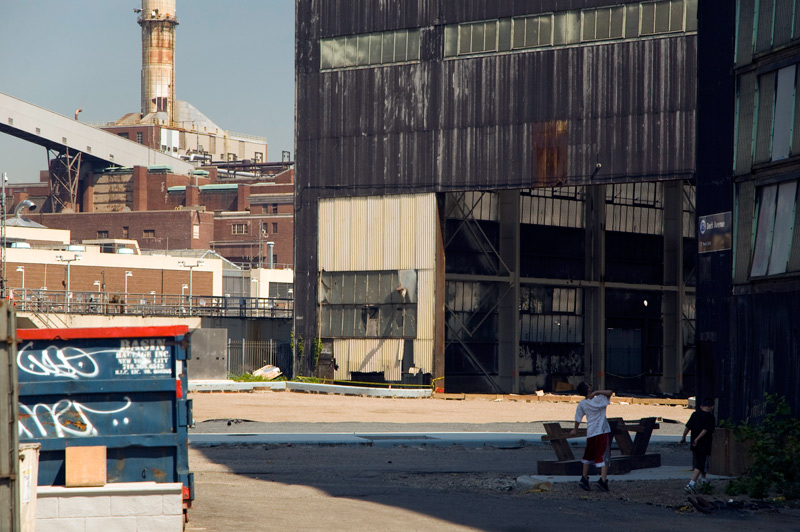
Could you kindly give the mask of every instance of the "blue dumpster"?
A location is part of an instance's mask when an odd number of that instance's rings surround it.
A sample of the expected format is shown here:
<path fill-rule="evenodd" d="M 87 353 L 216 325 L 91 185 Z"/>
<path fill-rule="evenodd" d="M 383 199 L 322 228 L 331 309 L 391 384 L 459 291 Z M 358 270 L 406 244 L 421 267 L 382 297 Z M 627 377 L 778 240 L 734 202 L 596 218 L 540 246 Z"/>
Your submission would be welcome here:
<path fill-rule="evenodd" d="M 18 429 L 20 443 L 40 443 L 39 485 L 65 485 L 65 447 L 70 446 L 107 446 L 107 479 L 108 483 L 147 481 L 167 483 L 180 482 L 184 485 L 184 506 L 189 507 L 194 497 L 193 478 L 188 466 L 188 427 L 192 424 L 191 401 L 186 399 L 187 381 L 185 360 L 189 357 L 188 326 L 72 329 L 17 329 L 17 359 L 19 386 L 19 416 Z"/>

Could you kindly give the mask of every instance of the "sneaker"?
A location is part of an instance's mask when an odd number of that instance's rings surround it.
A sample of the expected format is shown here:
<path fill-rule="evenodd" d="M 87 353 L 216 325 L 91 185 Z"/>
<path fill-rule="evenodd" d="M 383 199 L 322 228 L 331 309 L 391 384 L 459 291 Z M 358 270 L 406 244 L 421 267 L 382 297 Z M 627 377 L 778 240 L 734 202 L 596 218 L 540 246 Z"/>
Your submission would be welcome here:
<path fill-rule="evenodd" d="M 596 483 L 596 484 L 601 491 L 605 492 L 609 492 L 609 488 L 608 483 L 609 482 L 605 481 L 601 478 Z"/>
<path fill-rule="evenodd" d="M 696 494 L 697 492 L 695 485 L 689 484 L 687 484 L 684 489 L 685 489 L 686 492 L 690 494 Z"/>
<path fill-rule="evenodd" d="M 586 491 L 590 491 L 591 489 L 588 477 L 581 477 L 581 478 L 579 482 L 579 486 Z"/>

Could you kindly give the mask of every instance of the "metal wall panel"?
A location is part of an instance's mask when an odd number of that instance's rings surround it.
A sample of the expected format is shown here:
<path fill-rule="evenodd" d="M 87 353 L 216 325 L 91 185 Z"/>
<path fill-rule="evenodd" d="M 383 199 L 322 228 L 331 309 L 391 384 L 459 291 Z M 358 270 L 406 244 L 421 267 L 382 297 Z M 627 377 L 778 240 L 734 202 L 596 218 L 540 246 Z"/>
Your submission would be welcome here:
<path fill-rule="evenodd" d="M 375 373 L 383 373 L 386 381 L 401 381 L 402 358 L 404 343 L 403 339 L 337 339 L 333 341 L 334 355 L 339 367 L 335 372 L 335 380 L 350 380 L 352 372 Z M 423 369 L 427 372 L 431 371 L 430 367 Z M 416 367 L 423 367 L 418 363 Z M 415 353 L 415 363 L 417 358 Z"/>
<path fill-rule="evenodd" d="M 434 244 L 436 221 L 436 207 L 434 194 L 324 199 L 319 201 L 319 268 L 328 271 L 364 271 L 402 269 L 431 269 L 435 266 Z"/>
<path fill-rule="evenodd" d="M 760 0 L 738 0 L 739 11 L 738 16 L 737 38 L 736 45 L 736 65 L 743 65 L 751 62 L 753 55 L 753 35 L 755 12 L 755 2 Z"/>
<path fill-rule="evenodd" d="M 773 46 L 777 47 L 786 44 L 791 40 L 794 23 L 794 8 L 795 0 L 775 0 L 775 22 L 773 40 Z"/>
<path fill-rule="evenodd" d="M 323 199 L 319 203 L 319 258 L 320 269 L 329 272 L 348 272 L 409 269 L 417 271 L 417 316 L 406 315 L 408 320 L 416 319 L 417 339 L 425 342 L 415 344 L 414 361 L 429 361 L 425 367 L 417 363 L 427 374 L 432 372 L 435 314 L 435 242 L 438 213 L 434 194 Z M 334 352 L 341 369 L 337 370 L 337 379 L 354 371 L 384 372 L 387 380 L 399 382 L 403 339 L 334 339 Z M 322 326 L 322 332 L 336 330 L 330 323 Z M 356 325 L 364 320 L 355 319 Z M 417 349 L 430 349 L 423 353 Z M 349 276 L 344 274 L 343 283 Z"/>
<path fill-rule="evenodd" d="M 736 205 L 737 213 L 735 229 L 736 240 L 735 249 L 734 282 L 743 283 L 748 280 L 750 272 L 750 264 L 752 252 L 754 210 L 755 206 L 755 186 L 751 180 L 737 185 Z"/>
<path fill-rule="evenodd" d="M 738 86 L 736 136 L 735 173 L 739 175 L 749 173 L 752 164 L 753 148 L 753 123 L 755 119 L 755 103 L 756 77 L 755 72 L 740 76 Z"/>
<path fill-rule="evenodd" d="M 733 296 L 731 353 L 726 353 L 726 374 L 734 377 L 721 387 L 722 396 L 719 404 L 723 407 L 718 417 L 738 420 L 750 419 L 758 422 L 764 415 L 764 397 L 766 393 L 785 396 L 793 412 L 800 412 L 800 394 L 796 393 L 798 379 L 800 375 L 800 337 L 796 325 L 800 320 L 800 287 L 794 282 L 784 284 L 778 292 L 771 291 Z"/>
<path fill-rule="evenodd" d="M 757 163 L 769 161 L 771 156 L 773 122 L 775 102 L 776 71 L 772 71 L 761 75 L 758 80 L 758 90 L 757 99 L 758 103 L 755 151 L 753 163 Z"/>
<path fill-rule="evenodd" d="M 759 0 L 758 15 L 758 21 L 757 32 L 755 36 L 755 52 L 760 53 L 768 50 L 772 47 L 773 27 L 773 20 L 775 0 Z"/>

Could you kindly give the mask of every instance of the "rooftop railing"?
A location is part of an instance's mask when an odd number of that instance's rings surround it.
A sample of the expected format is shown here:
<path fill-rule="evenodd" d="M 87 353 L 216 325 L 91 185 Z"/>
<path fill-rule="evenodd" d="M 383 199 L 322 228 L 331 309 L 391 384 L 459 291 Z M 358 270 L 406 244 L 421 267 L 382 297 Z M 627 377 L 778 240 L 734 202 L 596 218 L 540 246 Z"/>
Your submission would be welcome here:
<path fill-rule="evenodd" d="M 293 300 L 286 298 L 262 298 L 229 296 L 223 297 L 198 295 L 142 294 L 136 293 L 118 294 L 72 291 L 70 297 L 68 291 L 12 288 L 12 302 L 18 312 L 30 312 L 36 314 L 73 314 L 107 316 L 121 315 L 154 317 L 159 316 L 198 317 L 282 318 L 291 318 L 293 314 Z"/>

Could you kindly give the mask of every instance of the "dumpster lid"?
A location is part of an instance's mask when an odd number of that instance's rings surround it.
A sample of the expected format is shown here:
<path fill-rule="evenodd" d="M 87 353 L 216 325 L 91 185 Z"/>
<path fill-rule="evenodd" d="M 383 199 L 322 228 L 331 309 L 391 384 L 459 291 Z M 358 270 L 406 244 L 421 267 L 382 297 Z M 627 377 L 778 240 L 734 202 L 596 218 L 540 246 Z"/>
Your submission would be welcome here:
<path fill-rule="evenodd" d="M 63 340 L 86 339 L 121 338 L 158 337 L 173 337 L 187 334 L 189 329 L 187 325 L 177 325 L 173 326 L 123 327 L 80 328 L 68 329 L 17 329 L 17 340 Z"/>

